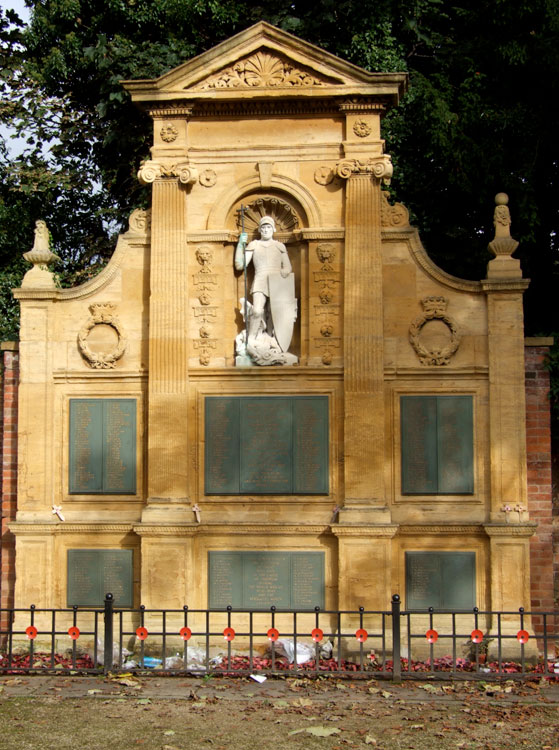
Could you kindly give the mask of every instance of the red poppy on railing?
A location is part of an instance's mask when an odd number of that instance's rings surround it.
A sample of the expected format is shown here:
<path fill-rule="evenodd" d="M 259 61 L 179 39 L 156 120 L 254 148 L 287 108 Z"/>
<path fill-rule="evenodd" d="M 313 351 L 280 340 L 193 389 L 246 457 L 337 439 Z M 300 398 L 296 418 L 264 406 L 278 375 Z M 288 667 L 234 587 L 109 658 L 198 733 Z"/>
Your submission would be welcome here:
<path fill-rule="evenodd" d="M 225 640 L 228 641 L 232 641 L 235 637 L 235 632 L 233 628 L 228 627 L 224 629 L 223 634 Z"/>
<path fill-rule="evenodd" d="M 37 637 L 38 632 L 36 627 L 31 625 L 26 628 L 26 634 L 28 639 L 33 640 Z"/>
<path fill-rule="evenodd" d="M 471 632 L 471 640 L 474 644 L 478 644 L 482 643 L 483 639 L 483 633 L 480 629 L 476 629 Z"/>
<path fill-rule="evenodd" d="M 364 629 L 358 629 L 355 634 L 356 637 L 359 643 L 365 643 L 368 637 L 368 632 Z"/>
<path fill-rule="evenodd" d="M 270 641 L 274 642 L 278 640 L 279 636 L 279 631 L 275 628 L 270 628 L 267 632 L 267 636 Z"/>
<path fill-rule="evenodd" d="M 323 638 L 323 632 L 320 628 L 316 628 L 311 631 L 311 636 L 313 641 L 317 643 L 321 641 Z"/>
<path fill-rule="evenodd" d="M 519 630 L 516 637 L 519 642 L 519 643 L 524 644 L 528 642 L 529 638 L 529 633 L 525 630 Z"/>
<path fill-rule="evenodd" d="M 181 637 L 184 641 L 188 641 L 191 637 L 192 633 L 190 628 L 188 627 L 182 627 L 179 632 L 179 633 Z"/>
<path fill-rule="evenodd" d="M 437 631 L 433 629 L 429 629 L 426 633 L 426 637 L 427 641 L 431 644 L 433 644 L 437 642 L 439 636 Z"/>
<path fill-rule="evenodd" d="M 136 636 L 137 636 L 139 640 L 143 641 L 147 639 L 148 635 L 148 630 L 144 627 L 138 627 L 136 631 Z"/>
<path fill-rule="evenodd" d="M 78 639 L 80 635 L 80 631 L 78 627 L 74 626 L 73 626 L 68 629 L 68 633 L 69 637 L 73 640 L 77 640 Z"/>

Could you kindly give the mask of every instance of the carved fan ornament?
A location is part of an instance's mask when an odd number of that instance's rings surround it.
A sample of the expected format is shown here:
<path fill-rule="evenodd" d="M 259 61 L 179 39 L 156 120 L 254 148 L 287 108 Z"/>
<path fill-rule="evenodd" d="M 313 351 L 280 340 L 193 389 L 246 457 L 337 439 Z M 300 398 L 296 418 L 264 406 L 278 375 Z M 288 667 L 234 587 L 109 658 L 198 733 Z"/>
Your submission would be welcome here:
<path fill-rule="evenodd" d="M 93 304 L 89 307 L 91 316 L 79 332 L 78 337 L 78 348 L 83 357 L 93 369 L 111 369 L 115 368 L 116 361 L 123 356 L 127 343 L 121 324 L 115 314 L 115 305 L 108 303 L 103 304 Z M 98 352 L 91 349 L 87 342 L 88 337 L 92 329 L 98 325 L 107 325 L 115 330 L 117 337 L 117 345 L 111 352 Z"/>
<path fill-rule="evenodd" d="M 247 88 L 292 87 L 322 86 L 329 82 L 318 77 L 316 72 L 299 69 L 286 58 L 268 52 L 260 51 L 244 59 L 239 61 L 232 66 L 210 77 L 199 86 L 199 90 L 216 89 Z"/>
<path fill-rule="evenodd" d="M 446 312 L 448 300 L 439 296 L 432 296 L 424 298 L 421 302 L 424 310 L 424 314 L 411 323 L 409 331 L 409 339 L 411 344 L 423 365 L 441 366 L 449 364 L 451 358 L 455 353 L 460 345 L 461 337 L 457 324 Z M 450 340 L 447 346 L 436 349 L 428 349 L 421 341 L 421 332 L 426 323 L 433 320 L 440 320 L 446 325 L 450 332 Z"/>
<path fill-rule="evenodd" d="M 277 232 L 282 233 L 288 233 L 293 231 L 299 227 L 299 219 L 295 211 L 287 202 L 272 196 L 265 196 L 252 201 L 245 206 L 244 224 L 245 230 L 250 237 L 253 233 L 257 233 L 260 219 L 264 216 L 269 216 L 273 218 L 275 222 Z M 241 223 L 239 211 L 237 221 L 238 227 L 240 230 Z"/>

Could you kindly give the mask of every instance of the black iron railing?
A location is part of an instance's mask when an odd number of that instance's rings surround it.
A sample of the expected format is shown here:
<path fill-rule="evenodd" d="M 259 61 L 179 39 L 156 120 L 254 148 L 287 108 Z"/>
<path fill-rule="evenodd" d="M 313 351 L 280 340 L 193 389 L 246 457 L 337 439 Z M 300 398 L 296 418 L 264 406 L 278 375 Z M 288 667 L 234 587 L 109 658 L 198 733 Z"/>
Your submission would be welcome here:
<path fill-rule="evenodd" d="M 115 608 L 112 594 L 106 595 L 103 608 L 41 609 L 37 608 L 0 610 L 0 672 L 48 673 L 54 670 L 69 673 L 105 673 L 121 670 L 145 673 L 255 675 L 344 675 L 393 679 L 428 678 L 500 679 L 541 675 L 559 681 L 559 612 L 515 612 L 433 610 L 401 611 L 399 595 L 393 595 L 390 611 L 372 611 L 361 608 L 356 611 L 314 609 L 310 611 L 282 610 L 272 606 L 269 610 L 197 610 L 186 607 L 176 610 Z M 538 623 L 538 639 L 531 633 L 532 619 Z"/>

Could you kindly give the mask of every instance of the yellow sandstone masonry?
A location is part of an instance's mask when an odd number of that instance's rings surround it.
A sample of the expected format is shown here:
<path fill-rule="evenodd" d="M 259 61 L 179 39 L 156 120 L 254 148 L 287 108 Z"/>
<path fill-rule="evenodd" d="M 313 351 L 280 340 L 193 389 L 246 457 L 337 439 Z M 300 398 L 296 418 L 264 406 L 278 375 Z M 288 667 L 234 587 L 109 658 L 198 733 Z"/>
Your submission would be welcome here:
<path fill-rule="evenodd" d="M 403 205 L 391 202 L 385 189 L 393 170 L 381 136 L 381 116 L 404 95 L 408 79 L 404 73 L 369 73 L 262 22 L 157 79 L 123 82 L 133 101 L 149 113 L 154 124 L 151 158 L 138 166 L 140 181 L 153 187 L 151 211 L 135 210 L 110 262 L 97 277 L 72 290 L 55 288 L 39 229 L 30 271 L 15 294 L 21 305 L 18 514 L 11 528 L 16 536 L 16 606 L 67 606 L 67 552 L 71 549 L 133 549 L 133 605 L 207 608 L 210 551 L 324 552 L 324 605 L 329 608 L 386 608 L 397 591 L 406 605 L 406 552 L 472 552 L 475 560 L 475 604 L 483 609 L 529 607 L 529 538 L 535 529 L 526 512 L 526 479 L 522 294 L 527 285 L 514 258 L 506 195 L 496 196 L 494 255 L 484 281 L 466 281 L 449 276 L 430 261 Z M 206 441 L 217 441 L 205 420 L 208 397 L 328 397 L 328 472 L 326 493 L 206 493 Z M 258 238 L 260 217 L 272 217 L 275 240 L 286 246 L 293 272 L 298 311 L 289 349 L 297 364 L 239 366 L 238 355 L 244 329 L 240 299 L 245 296 L 243 273 L 233 268 L 242 215 L 249 242 Z M 107 400 L 133 399 L 136 411 L 135 442 L 126 458 L 114 449 L 103 472 L 104 490 L 71 492 L 71 412 L 76 399 L 94 399 L 104 441 L 123 439 Z M 450 458 L 435 470 L 421 464 L 421 447 L 406 448 L 403 410 L 426 406 L 427 400 L 405 401 L 409 396 L 428 396 L 442 428 L 458 429 L 444 410 L 448 404 L 471 405 L 471 459 L 462 459 L 472 487 L 457 489 Z M 418 454 L 406 480 L 401 465 L 410 449 Z M 437 471 L 437 486 L 422 485 L 422 472 Z M 96 477 L 101 468 L 87 466 L 79 477 Z M 440 452 L 453 442 L 441 432 Z M 413 439 L 423 443 L 422 421 Z M 514 516 L 502 508 L 523 506 Z"/>

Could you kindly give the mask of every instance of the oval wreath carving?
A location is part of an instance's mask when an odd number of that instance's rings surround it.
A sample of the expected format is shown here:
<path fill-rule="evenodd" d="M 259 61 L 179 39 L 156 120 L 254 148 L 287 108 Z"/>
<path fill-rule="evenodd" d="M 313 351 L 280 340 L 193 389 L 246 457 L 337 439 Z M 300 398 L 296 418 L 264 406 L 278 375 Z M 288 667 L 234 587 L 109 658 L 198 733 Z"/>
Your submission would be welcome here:
<path fill-rule="evenodd" d="M 449 364 L 451 358 L 457 350 L 461 341 L 461 335 L 458 327 L 454 320 L 447 314 L 446 310 L 448 302 L 444 297 L 432 296 L 424 298 L 421 302 L 424 310 L 423 315 L 415 319 L 410 326 L 409 333 L 409 339 L 411 344 L 423 365 L 441 366 Z M 420 340 L 421 331 L 426 323 L 435 319 L 440 320 L 446 325 L 450 332 L 450 340 L 447 346 L 437 349 L 428 349 Z"/>
<path fill-rule="evenodd" d="M 93 369 L 111 369 L 115 368 L 116 361 L 122 357 L 125 351 L 127 343 L 121 324 L 115 314 L 115 305 L 108 303 L 103 304 L 94 304 L 89 307 L 91 316 L 78 333 L 78 347 L 82 356 Z M 117 333 L 117 345 L 111 352 L 98 352 L 91 349 L 87 342 L 88 336 L 94 327 L 101 324 L 110 326 Z"/>

